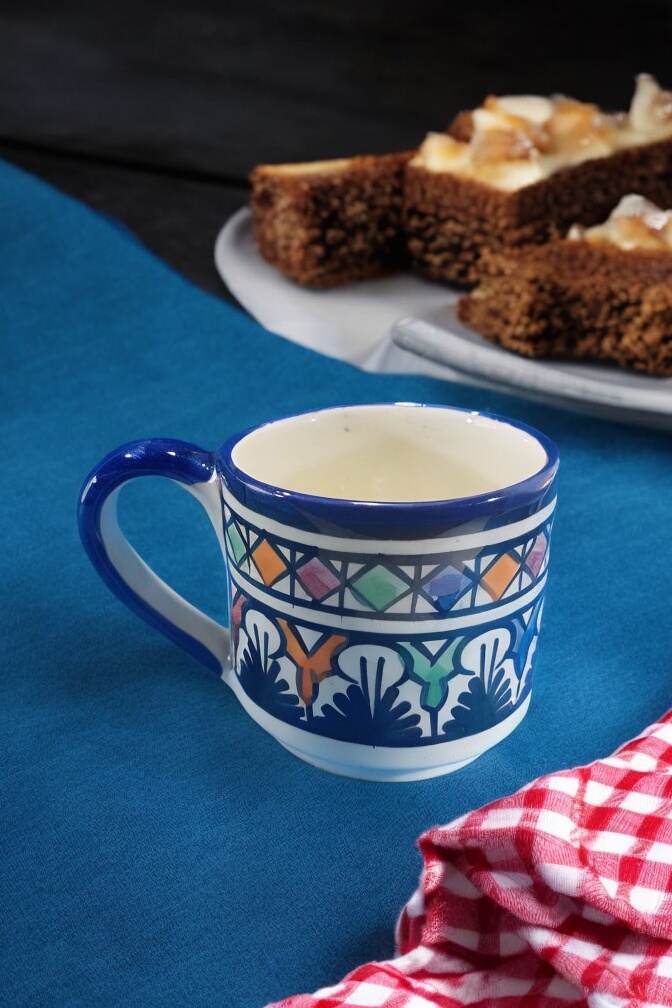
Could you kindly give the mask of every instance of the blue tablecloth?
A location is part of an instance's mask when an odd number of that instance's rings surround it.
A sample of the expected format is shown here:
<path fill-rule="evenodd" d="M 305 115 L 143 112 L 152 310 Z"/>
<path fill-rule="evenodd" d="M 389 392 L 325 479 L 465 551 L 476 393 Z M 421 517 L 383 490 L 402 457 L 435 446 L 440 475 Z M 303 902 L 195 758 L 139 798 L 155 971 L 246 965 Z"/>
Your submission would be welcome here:
<path fill-rule="evenodd" d="M 360 962 L 392 954 L 395 916 L 416 885 L 420 860 L 414 841 L 421 831 L 514 790 L 543 772 L 603 756 L 660 715 L 672 703 L 672 458 L 670 435 L 589 419 L 494 393 L 426 378 L 370 375 L 283 341 L 229 306 L 192 288 L 121 229 L 14 168 L 0 164 L 0 334 L 3 544 L 1 553 L 2 671 L 0 686 L 2 757 L 0 871 L 0 1004 L 18 1008 L 176 1008 L 257 1008 L 281 996 L 334 982 Z M 80 547 L 74 517 L 83 476 L 108 450 L 136 437 L 170 435 L 215 448 L 228 434 L 272 415 L 327 404 L 397 399 L 442 402 L 503 413 L 538 426 L 557 441 L 563 459 L 547 601 L 532 704 L 524 724 L 490 753 L 454 775 L 406 785 L 370 784 L 330 776 L 294 759 L 249 720 L 226 687 L 130 613 L 100 582 Z M 145 480 L 125 490 L 122 513 L 128 534 L 151 563 L 192 601 L 224 620 L 224 579 L 214 534 L 196 503 L 166 482 Z"/>

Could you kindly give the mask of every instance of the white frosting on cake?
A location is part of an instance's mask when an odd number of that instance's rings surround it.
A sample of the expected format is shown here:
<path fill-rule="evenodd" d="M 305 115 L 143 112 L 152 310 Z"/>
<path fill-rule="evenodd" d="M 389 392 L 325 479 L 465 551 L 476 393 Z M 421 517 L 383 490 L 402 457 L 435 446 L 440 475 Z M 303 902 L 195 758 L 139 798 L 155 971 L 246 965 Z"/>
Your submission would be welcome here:
<path fill-rule="evenodd" d="M 638 194 L 630 194 L 623 197 L 605 222 L 588 228 L 575 225 L 569 231 L 568 238 L 574 240 L 584 240 L 595 243 L 607 243 L 625 250 L 642 249 L 651 249 L 663 251 L 672 251 L 672 210 L 665 210 Z"/>
<path fill-rule="evenodd" d="M 628 112 L 609 114 L 601 111 L 596 105 L 557 95 L 548 98 L 534 95 L 491 96 L 471 114 L 473 133 L 469 142 L 456 140 L 446 134 L 430 133 L 411 162 L 434 172 L 447 172 L 477 179 L 504 191 L 513 191 L 546 178 L 558 170 L 596 158 L 608 156 L 618 150 L 641 145 L 672 136 L 672 92 L 663 91 L 651 75 L 641 74 L 637 77 L 635 92 Z"/>
<path fill-rule="evenodd" d="M 352 159 L 348 158 L 340 158 L 310 162 L 289 163 L 265 165 L 259 166 L 259 169 L 269 174 L 278 175 L 299 175 L 303 176 L 315 174 L 332 173 L 346 170 L 351 167 Z"/>
<path fill-rule="evenodd" d="M 497 100 L 498 105 L 505 113 L 525 119 L 534 124 L 541 125 L 553 114 L 553 101 L 549 98 L 533 95 L 509 95 L 507 96 L 500 96 Z"/>

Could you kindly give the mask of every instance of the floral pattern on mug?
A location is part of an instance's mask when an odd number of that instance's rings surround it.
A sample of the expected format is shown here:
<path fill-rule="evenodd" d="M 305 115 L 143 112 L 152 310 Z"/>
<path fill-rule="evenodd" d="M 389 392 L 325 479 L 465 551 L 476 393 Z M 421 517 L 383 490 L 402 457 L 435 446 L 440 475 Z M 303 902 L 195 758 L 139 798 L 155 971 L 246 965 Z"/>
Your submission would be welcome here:
<path fill-rule="evenodd" d="M 443 638 L 418 638 L 391 643 L 358 633 L 342 634 L 264 613 L 253 602 L 236 600 L 243 612 L 234 662 L 239 682 L 250 699 L 270 714 L 287 723 L 340 740 L 372 745 L 405 746 L 454 740 L 481 732 L 505 720 L 527 698 L 532 655 L 536 644 L 541 608 L 540 602 L 503 624 L 484 630 L 478 626 L 473 634 L 462 632 Z"/>

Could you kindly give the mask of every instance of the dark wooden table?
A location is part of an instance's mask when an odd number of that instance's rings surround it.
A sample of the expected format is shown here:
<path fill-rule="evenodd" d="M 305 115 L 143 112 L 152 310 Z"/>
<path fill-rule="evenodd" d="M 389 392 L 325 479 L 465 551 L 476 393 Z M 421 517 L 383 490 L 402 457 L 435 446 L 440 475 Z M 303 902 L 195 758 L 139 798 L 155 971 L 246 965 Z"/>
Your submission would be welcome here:
<path fill-rule="evenodd" d="M 411 148 L 430 129 L 441 129 L 459 109 L 478 104 L 487 93 L 563 92 L 613 108 L 627 107 L 636 72 L 649 71 L 671 88 L 672 0 L 626 0 L 610 8 L 600 1 L 453 3 L 448 0 L 207 0 L 62 2 L 3 0 L 0 4 L 0 155 L 128 225 L 152 249 L 202 288 L 229 298 L 213 264 L 213 241 L 226 218 L 247 200 L 247 173 L 256 162 L 298 160 Z"/>

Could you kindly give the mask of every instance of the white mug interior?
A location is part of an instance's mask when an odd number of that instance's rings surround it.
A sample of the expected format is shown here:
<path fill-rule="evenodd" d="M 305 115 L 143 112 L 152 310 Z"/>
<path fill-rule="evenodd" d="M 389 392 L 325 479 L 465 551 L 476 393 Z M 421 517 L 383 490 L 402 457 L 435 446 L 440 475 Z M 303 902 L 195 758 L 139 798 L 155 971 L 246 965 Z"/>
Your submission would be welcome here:
<path fill-rule="evenodd" d="M 235 466 L 254 480 L 295 493 L 333 499 L 384 503 L 451 500 L 485 494 L 516 485 L 542 471 L 549 458 L 541 442 L 525 428 L 485 414 L 438 406 L 396 403 L 337 407 L 289 417 L 267 423 L 247 434 L 234 446 L 230 457 Z"/>

